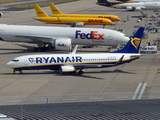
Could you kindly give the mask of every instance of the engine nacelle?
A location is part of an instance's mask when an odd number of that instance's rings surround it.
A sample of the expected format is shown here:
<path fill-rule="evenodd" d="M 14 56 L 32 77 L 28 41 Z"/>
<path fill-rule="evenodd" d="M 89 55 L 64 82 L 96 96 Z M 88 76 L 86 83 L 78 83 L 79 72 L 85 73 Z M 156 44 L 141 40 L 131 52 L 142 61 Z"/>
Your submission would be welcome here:
<path fill-rule="evenodd" d="M 84 23 L 82 22 L 78 22 L 76 23 L 71 23 L 71 27 L 83 27 L 84 25 Z"/>
<path fill-rule="evenodd" d="M 60 38 L 58 39 L 54 40 L 56 41 L 51 42 L 52 47 L 55 47 L 56 50 L 71 50 L 72 49 L 72 45 L 71 41 L 73 41 L 69 38 Z"/>
<path fill-rule="evenodd" d="M 0 17 L 4 16 L 3 15 L 2 11 L 1 13 L 0 11 Z"/>
<path fill-rule="evenodd" d="M 136 7 L 135 10 L 137 10 L 137 11 L 141 10 L 141 7 Z"/>
<path fill-rule="evenodd" d="M 133 10 L 133 9 L 131 6 L 127 6 L 126 9 L 129 10 Z"/>
<path fill-rule="evenodd" d="M 76 71 L 75 67 L 74 67 L 70 65 L 64 65 L 66 66 L 61 66 L 60 69 L 60 73 L 68 73 L 75 72 Z"/>

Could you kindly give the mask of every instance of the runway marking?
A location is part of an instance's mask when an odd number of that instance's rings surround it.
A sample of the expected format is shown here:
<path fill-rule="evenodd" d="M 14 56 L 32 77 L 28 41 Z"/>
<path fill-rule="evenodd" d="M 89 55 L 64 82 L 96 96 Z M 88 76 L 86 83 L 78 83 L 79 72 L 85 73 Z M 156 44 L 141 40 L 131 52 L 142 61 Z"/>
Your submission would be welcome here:
<path fill-rule="evenodd" d="M 139 95 L 137 99 L 141 99 L 144 92 L 145 88 L 147 84 L 148 83 L 144 83 L 141 90 Z"/>
<path fill-rule="evenodd" d="M 36 101 L 47 101 L 43 99 L 41 100 L 33 100 Z"/>
<path fill-rule="evenodd" d="M 125 99 L 130 97 L 128 96 L 122 96 L 120 97 L 116 97 L 114 98 L 121 99 Z"/>
<path fill-rule="evenodd" d="M 143 83 L 139 83 L 135 92 L 134 97 L 133 95 L 132 99 L 136 99 L 136 97 L 142 84 Z"/>
<path fill-rule="evenodd" d="M 101 97 L 93 97 L 88 99 L 96 99 L 94 100 L 104 99 Z"/>
<path fill-rule="evenodd" d="M 65 101 L 67 101 L 78 100 L 76 98 L 65 98 L 61 100 Z"/>
<path fill-rule="evenodd" d="M 8 77 L 6 76 L 13 77 L 17 77 L 19 75 L 0 75 L 0 77 Z"/>
<path fill-rule="evenodd" d="M 6 101 L 9 102 L 16 102 L 17 103 L 22 101 L 20 100 L 13 100 L 11 101 Z"/>
<path fill-rule="evenodd" d="M 147 84 L 148 83 L 139 83 L 135 92 L 132 98 L 132 99 L 136 99 L 137 97 L 137 99 L 141 99 L 144 92 L 145 88 Z"/>

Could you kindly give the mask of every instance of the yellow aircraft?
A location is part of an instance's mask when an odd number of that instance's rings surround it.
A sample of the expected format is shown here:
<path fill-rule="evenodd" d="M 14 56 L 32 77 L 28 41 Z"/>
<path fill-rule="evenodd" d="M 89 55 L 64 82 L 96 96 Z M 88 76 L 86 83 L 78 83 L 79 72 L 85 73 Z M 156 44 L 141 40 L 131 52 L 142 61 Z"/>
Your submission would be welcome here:
<path fill-rule="evenodd" d="M 43 22 L 54 24 L 69 24 L 73 27 L 77 26 L 92 25 L 101 25 L 105 26 L 106 25 L 111 25 L 115 23 L 110 20 L 111 19 L 101 18 L 84 18 L 80 17 L 82 18 L 74 17 L 51 17 L 46 14 L 45 11 L 41 8 L 40 7 L 38 4 L 34 4 L 34 6 L 37 16 L 38 17 L 33 19 Z"/>
<path fill-rule="evenodd" d="M 118 16 L 114 15 L 102 15 L 88 14 L 63 14 L 53 3 L 49 3 L 51 11 L 52 11 L 52 16 L 65 17 L 79 17 L 94 18 L 105 18 L 109 19 L 114 22 L 115 21 L 121 21 L 121 20 Z"/>

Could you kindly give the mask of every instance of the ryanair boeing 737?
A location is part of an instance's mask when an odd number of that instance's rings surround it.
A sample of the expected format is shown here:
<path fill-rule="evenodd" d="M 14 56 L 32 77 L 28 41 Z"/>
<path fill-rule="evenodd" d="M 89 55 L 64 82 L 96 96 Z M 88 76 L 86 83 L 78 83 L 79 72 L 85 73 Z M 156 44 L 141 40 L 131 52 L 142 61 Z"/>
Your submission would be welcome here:
<path fill-rule="evenodd" d="M 88 68 L 106 67 L 110 67 L 118 65 L 125 63 L 127 63 L 139 58 L 140 56 L 140 54 L 138 52 L 140 47 L 142 36 L 144 31 L 144 27 L 140 27 L 132 37 L 130 40 L 123 49 L 116 51 L 112 53 L 103 53 L 83 54 L 76 54 L 76 51 L 77 45 L 71 54 L 50 54 L 28 55 L 22 56 L 15 58 L 11 61 L 7 63 L 7 67 L 8 66 L 12 68 L 14 73 L 19 70 L 21 75 L 22 74 L 22 70 L 41 70 L 46 69 L 55 70 L 59 70 L 61 74 L 62 73 L 67 73 L 79 71 L 78 73 L 81 74 L 83 74 L 83 69 Z"/>

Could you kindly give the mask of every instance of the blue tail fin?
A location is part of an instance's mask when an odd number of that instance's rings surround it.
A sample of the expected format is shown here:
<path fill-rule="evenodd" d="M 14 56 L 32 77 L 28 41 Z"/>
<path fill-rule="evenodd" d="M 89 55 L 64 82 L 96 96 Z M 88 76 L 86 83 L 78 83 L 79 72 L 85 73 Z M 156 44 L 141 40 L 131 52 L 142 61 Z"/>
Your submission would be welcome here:
<path fill-rule="evenodd" d="M 118 50 L 111 53 L 138 53 L 139 51 L 140 45 L 141 43 L 144 30 L 144 27 L 140 27 L 135 33 L 130 40 L 125 46 L 125 47 L 120 50 Z"/>

